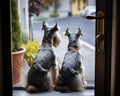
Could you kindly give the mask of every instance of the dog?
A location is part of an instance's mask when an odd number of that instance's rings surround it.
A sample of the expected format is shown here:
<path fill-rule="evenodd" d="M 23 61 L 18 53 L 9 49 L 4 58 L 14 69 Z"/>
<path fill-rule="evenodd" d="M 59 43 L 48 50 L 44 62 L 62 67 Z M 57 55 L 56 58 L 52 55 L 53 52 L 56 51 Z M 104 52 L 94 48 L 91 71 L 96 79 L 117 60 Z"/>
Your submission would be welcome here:
<path fill-rule="evenodd" d="M 41 46 L 39 51 L 38 52 L 38 53 L 31 67 L 28 72 L 27 81 L 26 88 L 25 86 L 26 91 L 28 91 L 30 93 L 44 92 L 47 91 L 52 90 L 56 82 L 58 71 L 58 67 L 59 67 L 57 62 L 56 53 L 55 54 L 53 46 L 57 47 L 60 43 L 61 39 L 60 40 L 60 35 L 58 35 L 59 25 L 58 27 L 56 22 L 55 26 L 51 27 L 45 22 L 43 22 L 42 25 L 42 30 L 44 30 L 44 35 L 43 37 Z"/>
<path fill-rule="evenodd" d="M 64 92 L 68 92 L 79 91 L 84 90 L 85 86 L 85 85 L 87 82 L 85 80 L 85 73 L 84 68 L 82 62 L 82 57 L 80 53 L 79 54 L 79 50 L 81 46 L 79 42 L 79 37 L 82 35 L 81 30 L 82 29 L 78 28 L 78 32 L 76 33 L 70 33 L 68 28 L 67 27 L 65 35 L 68 36 L 69 40 L 68 49 L 66 53 L 63 61 L 62 64 L 61 70 L 60 70 L 56 85 L 57 86 L 53 89 L 56 91 Z"/>

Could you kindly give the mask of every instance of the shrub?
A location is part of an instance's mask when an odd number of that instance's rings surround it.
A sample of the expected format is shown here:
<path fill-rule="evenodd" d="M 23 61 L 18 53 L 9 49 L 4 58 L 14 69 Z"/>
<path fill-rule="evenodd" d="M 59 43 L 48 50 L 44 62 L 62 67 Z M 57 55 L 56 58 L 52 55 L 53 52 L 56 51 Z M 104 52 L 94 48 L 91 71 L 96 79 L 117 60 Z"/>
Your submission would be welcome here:
<path fill-rule="evenodd" d="M 40 43 L 39 41 L 33 41 L 29 40 L 27 44 L 22 44 L 21 48 L 22 47 L 26 49 L 25 55 L 24 53 L 24 58 L 25 58 L 29 65 L 30 66 L 31 66 L 36 56 L 39 49 Z"/>
<path fill-rule="evenodd" d="M 12 15 L 11 13 L 12 17 L 11 15 L 12 19 L 12 51 L 18 51 L 20 49 L 21 41 L 21 27 L 20 27 L 18 13 L 17 4 L 16 0 L 11 0 L 11 11 Z"/>

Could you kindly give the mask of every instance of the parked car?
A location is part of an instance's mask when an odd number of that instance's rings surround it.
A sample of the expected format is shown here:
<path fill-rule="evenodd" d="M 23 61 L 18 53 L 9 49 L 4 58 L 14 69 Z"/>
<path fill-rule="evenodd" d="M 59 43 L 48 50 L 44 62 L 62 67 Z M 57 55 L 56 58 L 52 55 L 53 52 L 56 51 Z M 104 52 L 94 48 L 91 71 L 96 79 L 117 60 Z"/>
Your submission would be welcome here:
<path fill-rule="evenodd" d="M 86 6 L 84 10 L 80 12 L 82 13 L 80 14 L 83 18 L 84 17 L 88 15 L 91 16 L 95 16 L 96 14 L 96 6 Z"/>

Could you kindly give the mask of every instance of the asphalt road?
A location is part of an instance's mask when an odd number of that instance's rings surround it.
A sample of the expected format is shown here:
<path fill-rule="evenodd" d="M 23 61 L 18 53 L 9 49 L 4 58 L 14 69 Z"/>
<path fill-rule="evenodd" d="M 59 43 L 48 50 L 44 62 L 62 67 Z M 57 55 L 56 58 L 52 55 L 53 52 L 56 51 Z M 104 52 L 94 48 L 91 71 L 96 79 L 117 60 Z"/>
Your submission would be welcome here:
<path fill-rule="evenodd" d="M 78 27 L 80 27 L 83 35 L 81 38 L 81 40 L 82 40 L 88 43 L 93 46 L 95 46 L 95 22 L 91 20 L 86 19 L 79 16 L 69 16 L 71 17 L 59 18 L 58 18 L 46 21 L 48 24 L 52 26 L 53 25 L 57 22 L 57 23 L 60 28 L 60 32 L 65 32 L 66 28 L 69 28 L 71 32 L 76 32 Z M 33 30 L 41 30 L 41 25 L 42 27 L 41 23 L 42 25 L 42 21 L 38 22 L 34 22 L 33 25 Z"/>

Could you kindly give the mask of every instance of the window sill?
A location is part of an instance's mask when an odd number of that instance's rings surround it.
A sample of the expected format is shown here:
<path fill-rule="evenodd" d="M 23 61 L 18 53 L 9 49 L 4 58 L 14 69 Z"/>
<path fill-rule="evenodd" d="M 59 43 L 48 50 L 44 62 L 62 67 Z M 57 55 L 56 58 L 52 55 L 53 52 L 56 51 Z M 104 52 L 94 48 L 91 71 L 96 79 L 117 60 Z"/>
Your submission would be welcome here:
<path fill-rule="evenodd" d="M 86 90 L 79 92 L 66 93 L 56 92 L 58 91 L 53 91 L 40 93 L 35 94 L 37 93 L 33 94 L 28 93 L 24 90 L 13 90 L 13 96 L 35 96 L 33 95 L 38 96 L 94 96 L 94 89 L 89 90 L 91 89 L 86 89 Z"/>

